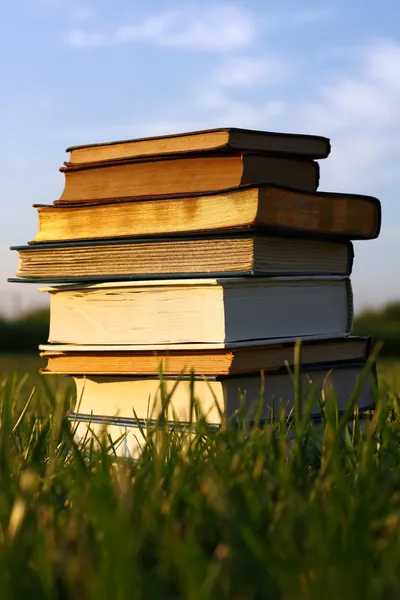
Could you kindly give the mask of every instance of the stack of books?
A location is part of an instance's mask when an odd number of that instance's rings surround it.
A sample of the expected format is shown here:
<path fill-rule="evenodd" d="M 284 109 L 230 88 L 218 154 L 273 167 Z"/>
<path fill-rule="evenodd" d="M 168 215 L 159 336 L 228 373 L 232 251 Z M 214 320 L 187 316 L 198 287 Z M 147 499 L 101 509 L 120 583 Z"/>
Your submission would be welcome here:
<path fill-rule="evenodd" d="M 215 426 L 238 409 L 244 393 L 247 415 L 260 400 L 261 380 L 265 417 L 276 403 L 290 411 L 294 403 L 294 387 L 286 365 L 293 364 L 295 339 L 302 339 L 301 368 L 304 392 L 320 389 L 329 382 L 334 386 L 340 410 L 344 410 L 369 357 L 370 338 L 351 337 L 353 306 L 350 278 L 353 261 L 352 240 L 374 239 L 379 235 L 381 212 L 379 199 L 363 195 L 319 192 L 319 161 L 330 154 L 330 141 L 325 137 L 231 129 L 219 129 L 166 136 L 72 147 L 64 167 L 65 185 L 62 196 L 51 205 L 36 205 L 40 229 L 32 242 L 18 247 L 19 267 L 16 280 L 53 285 L 42 289 L 50 294 L 50 330 L 48 343 L 40 347 L 47 364 L 43 372 L 74 376 L 77 389 L 77 407 L 70 416 L 78 423 L 78 436 L 89 427 L 96 432 L 105 426 L 113 437 L 129 432 L 120 448 L 121 454 L 139 454 L 138 424 L 147 425 L 156 418 L 166 395 L 173 392 L 167 411 L 172 426 L 183 426 L 192 419 L 191 390 L 209 424 Z M 369 411 L 374 405 L 375 371 L 372 367 L 359 386 L 358 406 Z M 318 419 L 319 409 L 317 400 L 311 414 Z M 160 390 L 160 371 L 165 379 Z"/>

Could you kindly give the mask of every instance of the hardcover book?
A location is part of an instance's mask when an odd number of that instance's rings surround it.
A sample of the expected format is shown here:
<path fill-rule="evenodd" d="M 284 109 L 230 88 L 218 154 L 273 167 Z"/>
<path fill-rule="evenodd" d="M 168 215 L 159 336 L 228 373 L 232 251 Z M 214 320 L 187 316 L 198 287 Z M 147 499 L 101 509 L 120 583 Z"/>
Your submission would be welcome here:
<path fill-rule="evenodd" d="M 217 128 L 205 130 L 150 137 L 104 143 L 77 145 L 67 148 L 70 155 L 68 164 L 79 164 L 96 161 L 108 161 L 134 157 L 194 152 L 215 151 L 221 152 L 234 150 L 263 152 L 308 157 L 314 159 L 324 159 L 330 154 L 330 139 L 321 136 L 261 131 L 237 128 Z"/>
<path fill-rule="evenodd" d="M 225 343 L 276 338 L 293 338 L 307 336 L 341 337 L 350 331 L 353 315 L 352 294 L 350 280 L 345 277 L 269 277 L 249 278 L 192 279 L 110 283 L 94 285 L 59 286 L 42 289 L 50 293 L 50 326 L 49 341 L 53 343 L 84 344 L 132 344 Z"/>
<path fill-rule="evenodd" d="M 229 154 L 185 155 L 181 157 L 158 157 L 129 159 L 105 163 L 100 162 L 62 167 L 60 170 L 65 174 L 65 185 L 62 194 L 55 204 L 74 201 L 81 202 L 91 202 L 103 199 L 145 197 L 157 195 L 186 194 L 201 192 L 211 192 L 253 184 L 274 184 L 305 191 L 316 191 L 319 181 L 319 166 L 317 162 L 306 159 L 294 159 L 250 153 Z"/>
<path fill-rule="evenodd" d="M 138 238 L 27 245 L 13 248 L 19 255 L 18 277 L 51 281 L 70 281 L 95 278 L 99 280 L 138 278 L 193 277 L 219 273 L 228 276 L 245 274 L 252 275 L 350 275 L 353 261 L 353 245 L 347 241 L 269 236 L 265 234 L 245 231 L 222 234 L 199 234 L 191 236 L 176 236 L 168 238 Z"/>
<path fill-rule="evenodd" d="M 39 219 L 39 230 L 32 243 L 138 236 L 159 236 L 211 231 L 225 231 L 237 229 L 259 230 L 282 235 L 301 235 L 348 239 L 370 239 L 378 236 L 381 222 L 381 209 L 379 199 L 369 196 L 321 192 L 310 193 L 267 185 L 185 196 L 153 197 L 149 200 L 101 200 L 89 204 L 77 202 L 55 206 L 36 205 Z"/>

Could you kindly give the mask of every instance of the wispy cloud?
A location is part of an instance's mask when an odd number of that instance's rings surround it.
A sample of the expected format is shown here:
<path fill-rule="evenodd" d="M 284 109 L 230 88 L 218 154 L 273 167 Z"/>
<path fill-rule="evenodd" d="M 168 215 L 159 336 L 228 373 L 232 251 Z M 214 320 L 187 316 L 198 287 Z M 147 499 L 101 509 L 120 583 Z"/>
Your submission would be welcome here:
<path fill-rule="evenodd" d="M 262 128 L 264 123 L 265 129 L 273 129 L 273 123 L 287 112 L 285 102 L 275 101 L 269 101 L 256 108 L 244 101 L 234 100 L 222 94 L 215 93 L 211 95 L 206 92 L 198 92 L 196 100 L 202 111 L 197 112 L 197 118 L 190 121 L 182 121 L 178 120 L 172 121 L 154 120 L 141 124 L 135 131 L 141 131 L 140 135 L 149 135 L 164 134 L 226 126 L 227 127 Z"/>
<path fill-rule="evenodd" d="M 290 69 L 288 63 L 279 57 L 269 55 L 268 58 L 250 57 L 237 57 L 228 59 L 215 69 L 211 76 L 211 81 L 219 88 L 254 88 L 255 86 L 274 85 L 284 82 L 290 75 Z"/>
<path fill-rule="evenodd" d="M 352 68 L 347 70 L 345 56 L 343 71 L 326 71 L 308 90 L 308 99 L 291 99 L 276 86 L 272 95 L 269 84 L 285 66 L 285 62 L 277 55 L 272 63 L 261 59 L 241 59 L 233 60 L 213 70 L 203 85 L 197 84 L 193 94 L 192 104 L 205 113 L 205 118 L 214 123 L 324 135 L 332 139 L 332 152 L 328 160 L 321 163 L 321 184 L 324 188 L 369 193 L 372 184 L 376 189 L 382 182 L 400 181 L 398 140 L 400 136 L 400 122 L 398 118 L 398 107 L 400 103 L 400 44 L 386 41 L 378 41 L 350 51 Z M 259 94 L 237 99 L 237 87 L 244 91 L 252 91 L 256 85 L 260 87 Z M 286 76 L 290 80 L 291 73 L 288 69 Z M 265 102 L 259 97 L 271 99 Z"/>
<path fill-rule="evenodd" d="M 256 22 L 252 15 L 243 8 L 226 3 L 206 6 L 200 5 L 151 16 L 139 23 L 123 25 L 111 31 L 91 31 L 84 29 L 75 29 L 69 32 L 68 42 L 72 47 L 80 49 L 131 43 L 138 42 L 154 44 L 158 46 L 185 49 L 190 49 L 196 51 L 226 51 L 251 45 L 256 36 Z"/>
<path fill-rule="evenodd" d="M 259 127 L 260 123 L 278 119 L 285 111 L 285 103 L 279 99 L 272 99 L 256 104 L 246 99 L 247 96 L 254 97 L 255 88 L 264 89 L 274 85 L 279 95 L 279 85 L 288 81 L 291 76 L 291 66 L 277 54 L 267 52 L 265 56 L 256 57 L 252 56 L 235 56 L 221 61 L 219 65 L 213 69 L 207 79 L 207 83 L 197 84 L 193 91 L 191 104 L 199 111 L 208 113 L 205 117 L 210 126 L 227 125 L 249 127 Z M 263 93 L 267 98 L 269 94 Z"/>
<path fill-rule="evenodd" d="M 361 186 L 364 190 L 371 184 L 376 185 L 388 178 L 400 180 L 398 168 L 399 152 L 397 148 L 400 131 L 400 123 L 398 117 L 398 107 L 400 103 L 400 71 L 398 67 L 400 59 L 400 44 L 383 41 L 374 43 L 358 50 L 358 63 L 356 73 L 351 76 L 345 73 L 331 77 L 320 89 L 315 102 L 309 102 L 305 109 L 305 119 L 314 130 L 324 132 L 333 138 L 331 158 L 324 165 L 324 176 L 327 183 L 339 185 L 352 189 L 356 186 Z"/>

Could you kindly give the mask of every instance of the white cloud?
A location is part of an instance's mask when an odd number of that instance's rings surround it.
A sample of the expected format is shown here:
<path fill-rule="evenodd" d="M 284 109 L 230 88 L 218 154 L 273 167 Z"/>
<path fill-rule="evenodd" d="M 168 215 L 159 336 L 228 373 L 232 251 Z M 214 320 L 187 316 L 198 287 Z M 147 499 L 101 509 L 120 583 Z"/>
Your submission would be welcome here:
<path fill-rule="evenodd" d="M 400 135 L 400 123 L 398 117 L 398 107 L 400 103 L 400 44 L 377 42 L 369 46 L 362 48 L 358 54 L 359 59 L 357 72 L 351 77 L 347 74 L 334 77 L 333 81 L 327 81 L 317 95 L 317 100 L 305 106 L 306 120 L 311 128 L 332 138 L 332 154 L 323 166 L 324 181 L 331 185 L 335 185 L 353 192 L 357 187 L 365 192 L 370 185 L 377 186 L 389 178 L 399 180 L 398 160 L 399 161 L 398 139 Z"/>
<path fill-rule="evenodd" d="M 398 140 L 400 136 L 400 122 L 398 118 L 398 108 L 400 104 L 400 44 L 384 41 L 378 41 L 367 46 L 348 49 L 351 56 L 351 67 L 339 72 L 325 71 L 308 90 L 308 99 L 288 98 L 283 102 L 279 87 L 275 85 L 273 97 L 269 84 L 268 69 L 275 74 L 285 70 L 285 60 L 275 55 L 273 60 L 261 57 L 254 59 L 232 59 L 212 71 L 208 79 L 193 90 L 193 105 L 205 113 L 205 118 L 217 124 L 323 135 L 332 138 L 332 152 L 328 159 L 321 162 L 321 189 L 365 193 L 373 193 L 370 188 L 376 189 L 383 183 L 400 181 Z M 266 102 L 255 98 L 238 100 L 236 92 L 239 88 L 243 91 L 252 91 L 257 83 L 261 88 L 258 97 L 271 98 Z M 289 69 L 285 75 L 287 80 L 296 73 L 294 67 L 291 73 Z M 346 55 L 342 60 L 346 66 Z"/>
<path fill-rule="evenodd" d="M 400 93 L 400 44 L 386 41 L 381 41 L 380 43 L 376 43 L 364 56 L 366 74 L 371 80 L 395 90 Z"/>
<path fill-rule="evenodd" d="M 278 102 L 270 102 L 266 103 L 256 112 L 246 102 L 230 101 L 224 105 L 224 110 L 217 112 L 211 109 L 209 113 L 204 113 L 196 119 L 186 121 L 176 120 L 154 120 L 143 123 L 138 127 L 133 130 L 132 137 L 138 137 L 150 135 L 161 135 L 189 131 L 194 131 L 204 129 L 222 127 L 233 127 L 256 128 L 263 122 L 265 123 L 272 122 L 276 115 L 282 113 L 284 105 Z"/>
<path fill-rule="evenodd" d="M 286 55 L 270 51 L 256 54 L 250 46 L 256 42 L 261 25 L 254 12 L 248 12 L 239 5 L 224 2 L 213 5 L 206 3 L 204 7 L 197 3 L 181 11 L 172 11 L 153 16 L 133 25 L 127 24 L 107 33 L 82 29 L 70 33 L 70 44 L 78 48 L 143 41 L 161 46 L 202 50 L 238 50 L 218 63 L 212 63 L 208 76 L 195 84 L 191 90 L 181 90 L 185 110 L 182 114 L 183 124 L 179 127 L 179 108 L 173 118 L 175 130 L 185 130 L 185 122 L 198 124 L 199 128 L 211 126 L 238 126 L 324 135 L 332 139 L 332 152 L 328 159 L 321 162 L 321 189 L 367 192 L 376 193 L 382 183 L 399 181 L 399 152 L 400 122 L 398 116 L 400 101 L 400 43 L 389 40 L 375 40 L 364 46 L 341 48 L 332 64 L 333 47 L 328 48 L 330 55 L 319 56 L 318 76 L 304 82 L 304 91 L 299 87 L 297 73 L 304 69 L 305 76 L 317 68 L 313 65 L 296 64 L 296 55 L 290 63 Z M 281 11 L 286 11 L 292 22 L 309 23 L 326 17 L 326 10 L 289 11 L 289 3 L 278 5 Z M 169 131 L 161 117 L 160 122 L 152 121 L 155 133 Z M 268 14 L 264 13 L 263 27 L 274 22 L 277 12 Z M 278 86 L 283 83 L 290 84 L 295 93 L 292 98 Z M 152 133 L 150 127 L 139 125 L 147 132 Z M 137 124 L 131 130 L 136 135 Z"/>
<path fill-rule="evenodd" d="M 75 29 L 69 32 L 68 43 L 75 48 L 90 48 L 137 42 L 145 42 L 154 44 L 162 47 L 185 48 L 197 51 L 226 51 L 251 45 L 256 36 L 256 23 L 254 19 L 246 10 L 227 3 L 222 3 L 208 6 L 199 5 L 150 17 L 139 23 L 121 26 L 114 30 L 106 32 L 90 31 L 82 29 Z"/>
<path fill-rule="evenodd" d="M 107 35 L 100 33 L 89 33 L 79 29 L 75 29 L 70 32 L 68 37 L 68 41 L 71 46 L 75 48 L 85 48 L 98 47 L 108 45 Z"/>
<path fill-rule="evenodd" d="M 348 130 L 339 136 L 331 136 L 332 151 L 327 160 L 321 162 L 321 186 L 325 189 L 353 193 L 372 193 L 372 185 L 375 190 L 382 175 L 380 171 L 381 162 L 387 153 L 387 146 L 384 136 L 354 129 Z M 319 133 L 329 135 L 328 129 L 313 129 Z"/>
<path fill-rule="evenodd" d="M 210 126 L 216 126 L 225 125 L 229 126 L 258 127 L 260 122 L 278 118 L 285 113 L 285 103 L 279 100 L 272 99 L 255 106 L 243 99 L 234 98 L 235 92 L 251 92 L 255 87 L 264 88 L 271 85 L 277 86 L 290 78 L 292 72 L 286 62 L 281 57 L 269 55 L 265 57 L 236 56 L 223 61 L 211 73 L 206 83 L 197 85 L 193 93 L 192 105 L 200 110 L 208 112 L 207 119 Z"/>
<path fill-rule="evenodd" d="M 210 92 L 204 91 L 203 94 L 198 94 L 196 100 L 201 108 L 210 112 L 204 119 L 205 127 L 210 126 L 225 126 L 251 128 L 260 128 L 271 129 L 270 124 L 281 117 L 286 112 L 286 103 L 272 100 L 255 107 L 245 101 L 232 99 L 222 94 L 219 95 L 215 92 Z"/>
<path fill-rule="evenodd" d="M 290 70 L 287 62 L 277 57 L 269 56 L 268 58 L 240 57 L 232 58 L 226 61 L 217 68 L 212 75 L 211 79 L 217 87 L 226 88 L 251 88 L 255 86 L 274 85 L 284 82 L 290 75 Z"/>
<path fill-rule="evenodd" d="M 328 126 L 331 131 L 357 127 L 367 123 L 369 127 L 380 126 L 391 121 L 395 113 L 394 99 L 392 95 L 388 95 L 385 87 L 377 86 L 376 83 L 363 78 L 357 79 L 352 79 L 348 77 L 340 77 L 336 82 L 326 85 L 322 90 L 318 103 L 310 107 L 313 112 L 313 120 L 317 126 Z"/>
<path fill-rule="evenodd" d="M 225 108 L 227 104 L 231 102 L 231 99 L 228 98 L 223 90 L 221 90 L 214 86 L 212 87 L 200 87 L 199 85 L 199 89 L 195 92 L 194 96 L 194 100 L 195 106 L 201 110 L 206 110 L 211 111 L 220 110 Z"/>

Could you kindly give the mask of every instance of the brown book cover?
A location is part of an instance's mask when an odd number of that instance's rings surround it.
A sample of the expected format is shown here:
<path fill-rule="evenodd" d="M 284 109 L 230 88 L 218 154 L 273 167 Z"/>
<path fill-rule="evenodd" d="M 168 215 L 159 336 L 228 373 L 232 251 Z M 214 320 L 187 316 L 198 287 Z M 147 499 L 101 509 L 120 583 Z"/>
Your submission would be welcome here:
<path fill-rule="evenodd" d="M 325 137 L 314 135 L 260 131 L 240 128 L 215 128 L 212 129 L 149 137 L 101 143 L 71 146 L 65 150 L 70 153 L 70 160 L 68 164 L 79 164 L 97 161 L 107 161 L 144 156 L 178 154 L 191 152 L 228 151 L 233 150 L 263 152 L 280 155 L 297 156 L 315 159 L 324 159 L 330 154 L 330 140 Z"/>
<path fill-rule="evenodd" d="M 146 200 L 118 199 L 93 202 L 76 202 L 53 205 L 34 205 L 38 210 L 39 230 L 31 244 L 41 243 L 151 236 L 172 236 L 211 232 L 228 232 L 234 230 L 251 230 L 283 235 L 305 235 L 309 237 L 328 237 L 342 239 L 373 239 L 379 235 L 381 219 L 381 205 L 377 198 L 363 195 L 321 192 L 310 193 L 267 185 L 254 187 L 249 186 L 221 192 L 162 197 L 156 196 Z"/>
<path fill-rule="evenodd" d="M 188 194 L 202 192 L 209 192 L 240 187 L 244 185 L 270 184 L 313 192 L 319 187 L 319 166 L 317 162 L 306 159 L 294 159 L 251 153 L 228 154 L 186 155 L 182 157 L 156 157 L 115 161 L 111 163 L 93 163 L 82 165 L 63 167 L 59 170 L 65 174 L 65 187 L 60 198 L 55 204 L 74 201 L 94 201 L 113 198 L 151 197 L 157 195 Z"/>
<path fill-rule="evenodd" d="M 232 348 L 218 349 L 205 346 L 205 349 L 179 349 L 159 350 L 127 349 L 123 351 L 110 347 L 89 347 L 85 350 L 77 346 L 60 346 L 43 345 L 41 356 L 47 359 L 47 364 L 43 372 L 54 373 L 91 375 L 95 374 L 110 375 L 153 375 L 161 371 L 165 375 L 191 374 L 209 376 L 245 374 L 282 368 L 287 364 L 292 365 L 294 358 L 294 342 L 290 341 L 276 344 L 237 346 Z M 312 365 L 367 360 L 370 350 L 371 339 L 367 337 L 349 337 L 343 338 L 304 341 L 301 347 L 301 359 L 303 367 Z"/>

